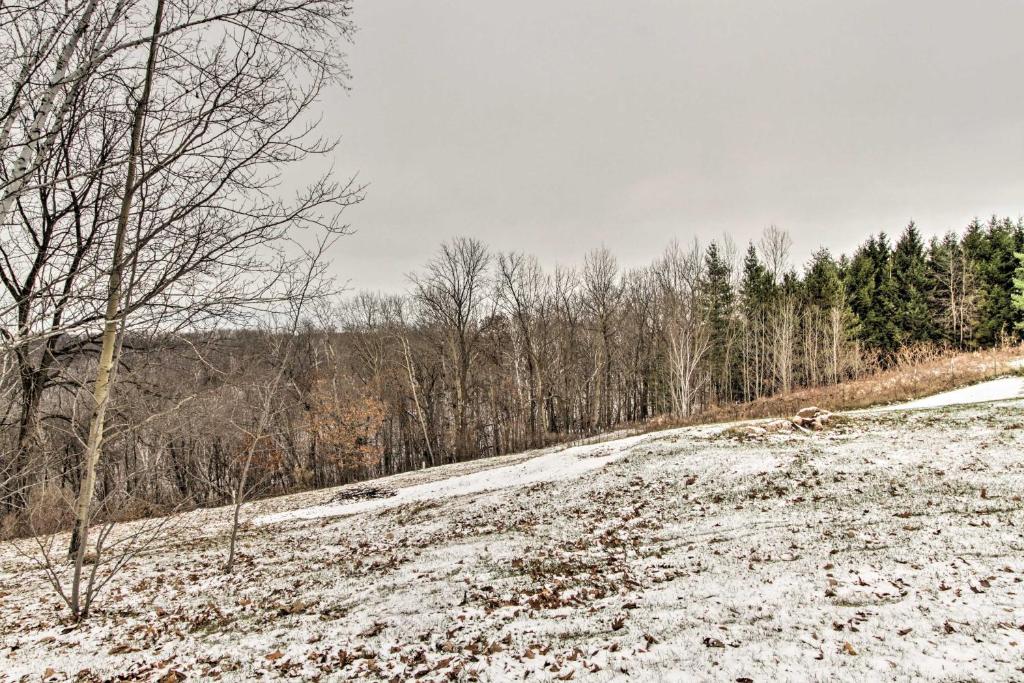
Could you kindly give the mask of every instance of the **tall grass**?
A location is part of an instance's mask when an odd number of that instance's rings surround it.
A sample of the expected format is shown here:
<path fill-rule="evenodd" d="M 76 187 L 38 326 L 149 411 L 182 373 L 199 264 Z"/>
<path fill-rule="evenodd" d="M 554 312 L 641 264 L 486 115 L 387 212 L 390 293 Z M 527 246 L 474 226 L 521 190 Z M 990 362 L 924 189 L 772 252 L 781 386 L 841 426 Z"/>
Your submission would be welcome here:
<path fill-rule="evenodd" d="M 651 431 L 671 427 L 793 415 L 802 408 L 812 406 L 834 411 L 860 409 L 912 400 L 1002 376 L 1023 372 L 1010 363 L 1024 357 L 1024 345 L 1007 345 L 994 349 L 972 352 L 965 352 L 926 346 L 907 348 L 900 352 L 892 365 L 885 369 L 879 369 L 866 376 L 838 384 L 808 388 L 747 402 L 713 406 L 686 419 L 660 415 L 640 428 Z"/>

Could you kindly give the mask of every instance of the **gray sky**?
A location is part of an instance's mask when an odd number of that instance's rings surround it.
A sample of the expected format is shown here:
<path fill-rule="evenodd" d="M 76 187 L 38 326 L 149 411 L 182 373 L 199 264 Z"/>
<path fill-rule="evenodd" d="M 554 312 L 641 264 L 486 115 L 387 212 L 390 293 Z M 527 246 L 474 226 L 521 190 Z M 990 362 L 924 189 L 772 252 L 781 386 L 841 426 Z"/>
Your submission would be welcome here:
<path fill-rule="evenodd" d="M 371 183 L 366 201 L 346 216 L 358 232 L 335 247 L 335 272 L 354 289 L 402 290 L 406 273 L 424 263 L 442 240 L 458 235 L 478 236 L 495 249 L 535 252 L 545 264 L 580 264 L 586 251 L 604 243 L 628 266 L 648 262 L 672 239 L 708 241 L 728 231 L 741 246 L 771 223 L 791 232 L 797 264 L 820 245 L 847 252 L 870 231 L 896 233 L 913 217 L 927 235 L 963 226 L 973 215 L 1024 213 L 1024 40 L 1024 3 L 1019 0 L 757 1 L 617 0 L 359 0 L 355 9 L 359 32 L 350 53 L 352 90 L 329 101 L 327 129 L 343 136 L 335 167 Z"/>

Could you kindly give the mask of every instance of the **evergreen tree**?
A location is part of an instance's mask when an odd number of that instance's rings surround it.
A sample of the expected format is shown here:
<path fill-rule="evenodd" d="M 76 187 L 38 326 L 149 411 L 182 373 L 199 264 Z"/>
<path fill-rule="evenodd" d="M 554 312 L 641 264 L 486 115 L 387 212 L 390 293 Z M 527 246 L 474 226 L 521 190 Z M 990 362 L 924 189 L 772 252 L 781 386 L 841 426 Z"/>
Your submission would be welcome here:
<path fill-rule="evenodd" d="M 744 261 L 744 267 L 741 285 L 741 294 L 745 311 L 750 312 L 767 308 L 774 295 L 774 284 L 772 275 L 759 260 L 755 246 L 750 243 Z"/>
<path fill-rule="evenodd" d="M 1011 300 L 1014 276 L 1017 266 L 1016 253 L 1024 249 L 1024 226 L 1019 222 L 1015 223 L 1007 218 L 1001 220 L 993 216 L 983 230 L 975 235 L 970 228 L 972 258 L 976 265 L 979 283 L 977 314 L 978 318 L 974 342 L 983 347 L 994 346 L 1008 336 L 1020 337 L 1019 330 L 1015 330 L 1015 315 Z"/>
<path fill-rule="evenodd" d="M 1018 262 L 1018 264 L 1013 280 L 1013 290 L 1011 300 L 1016 315 L 1015 330 L 1024 330 L 1024 253 L 1018 252 L 1014 254 Z"/>
<path fill-rule="evenodd" d="M 899 346 L 899 329 L 895 323 L 898 293 L 892 274 L 891 252 L 886 235 L 882 233 L 878 237 L 872 236 L 856 252 L 851 262 L 847 276 L 847 291 L 850 308 L 859 320 L 858 338 L 885 363 L 890 359 Z"/>
<path fill-rule="evenodd" d="M 897 294 L 895 301 L 896 311 L 897 340 L 899 345 L 928 342 L 936 338 L 934 318 L 929 307 L 929 280 L 923 241 L 913 221 L 911 221 L 898 241 L 892 256 L 892 276 Z"/>
<path fill-rule="evenodd" d="M 707 249 L 705 260 L 703 289 L 707 320 L 710 328 L 711 347 L 709 353 L 709 363 L 715 400 L 730 400 L 732 393 L 732 381 L 733 311 L 735 303 L 735 295 L 732 284 L 732 267 L 724 258 L 716 242 L 712 242 Z"/>
<path fill-rule="evenodd" d="M 742 315 L 744 325 L 743 348 L 743 399 L 749 400 L 759 397 L 766 391 L 770 369 L 769 361 L 768 314 L 775 297 L 775 284 L 771 273 L 760 261 L 754 245 L 750 244 L 744 259 L 743 272 L 740 287 Z"/>
<path fill-rule="evenodd" d="M 813 254 L 804 277 L 805 289 L 808 305 L 816 306 L 825 309 L 837 306 L 845 306 L 845 290 L 839 266 L 833 258 L 828 249 L 823 248 Z"/>

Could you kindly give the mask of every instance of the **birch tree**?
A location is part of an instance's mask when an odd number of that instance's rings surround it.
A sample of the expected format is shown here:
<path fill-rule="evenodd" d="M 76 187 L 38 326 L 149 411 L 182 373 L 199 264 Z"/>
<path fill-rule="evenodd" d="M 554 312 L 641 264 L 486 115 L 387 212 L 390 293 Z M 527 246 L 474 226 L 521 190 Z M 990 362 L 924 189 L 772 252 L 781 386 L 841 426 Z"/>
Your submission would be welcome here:
<path fill-rule="evenodd" d="M 671 389 L 673 414 L 687 417 L 693 412 L 697 398 L 709 378 L 703 364 L 710 348 L 710 328 L 704 316 L 700 287 L 703 271 L 703 252 L 696 243 L 686 252 L 673 241 L 655 267 L 662 298 L 662 328 L 666 341 L 672 378 Z"/>
<path fill-rule="evenodd" d="M 349 3 L 324 0 L 267 0 L 231 1 L 165 0 L 147 106 L 137 128 L 133 121 L 147 68 L 145 29 L 154 23 L 156 0 L 121 0 L 116 3 L 40 3 L 12 19 L 5 34 L 10 52 L 24 57 L 13 71 L 37 74 L 24 88 L 15 77 L 5 102 L 4 198 L 12 207 L 0 229 L 0 282 L 3 286 L 3 337 L 19 363 L 21 392 L 18 447 L 12 458 L 14 470 L 22 468 L 42 450 L 39 410 L 47 390 L 70 383 L 66 371 L 79 357 L 97 358 L 106 329 L 111 254 L 119 242 L 123 294 L 115 317 L 130 329 L 162 329 L 166 334 L 225 323 L 240 324 L 255 310 L 274 304 L 274 278 L 281 260 L 274 252 L 287 233 L 297 230 L 344 232 L 338 211 L 361 197 L 356 185 L 323 175 L 288 197 L 278 189 L 283 167 L 333 150 L 333 141 L 320 137 L 311 111 L 325 87 L 344 84 L 347 72 L 341 47 L 352 32 Z M 20 37 L 49 20 L 36 43 Z M 49 74 L 46 87 L 37 87 L 38 74 Z M 5 506 L 20 504 L 16 497 L 3 495 Z M 121 113 L 117 103 L 135 103 Z"/>

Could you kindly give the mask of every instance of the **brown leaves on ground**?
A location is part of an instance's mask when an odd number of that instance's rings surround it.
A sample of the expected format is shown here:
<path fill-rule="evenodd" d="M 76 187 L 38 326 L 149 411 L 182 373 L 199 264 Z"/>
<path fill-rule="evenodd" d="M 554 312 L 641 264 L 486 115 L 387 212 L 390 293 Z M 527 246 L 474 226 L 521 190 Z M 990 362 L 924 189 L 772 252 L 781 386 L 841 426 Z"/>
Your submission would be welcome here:
<path fill-rule="evenodd" d="M 387 624 L 383 622 L 376 622 L 371 625 L 358 634 L 361 637 L 368 638 L 375 637 L 384 631 L 387 626 Z"/>

